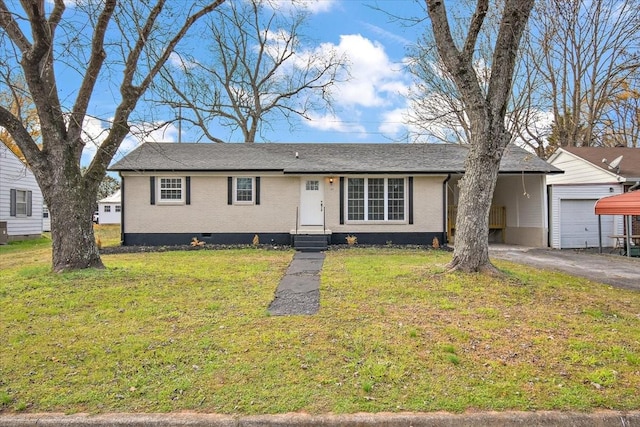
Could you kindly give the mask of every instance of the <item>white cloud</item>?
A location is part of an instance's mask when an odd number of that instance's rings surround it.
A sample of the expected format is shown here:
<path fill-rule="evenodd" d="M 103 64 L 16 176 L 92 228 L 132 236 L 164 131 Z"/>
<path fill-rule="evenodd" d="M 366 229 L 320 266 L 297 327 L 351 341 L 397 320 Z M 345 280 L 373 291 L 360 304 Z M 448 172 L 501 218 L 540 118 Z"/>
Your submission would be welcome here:
<path fill-rule="evenodd" d="M 172 52 L 168 59 L 168 63 L 175 68 L 185 71 L 194 68 L 199 64 L 195 61 L 191 61 L 185 59 L 176 52 Z"/>
<path fill-rule="evenodd" d="M 364 26 L 374 33 L 381 37 L 381 38 L 389 40 L 393 43 L 398 44 L 403 46 L 407 46 L 412 44 L 415 42 L 410 40 L 395 33 L 389 31 L 383 28 L 373 24 L 366 22 L 360 21 L 360 24 Z"/>
<path fill-rule="evenodd" d="M 401 136 L 403 132 L 406 132 L 406 126 L 404 123 L 406 119 L 407 112 L 407 108 L 397 108 L 392 110 L 384 112 L 381 117 L 381 121 L 378 130 L 383 134 L 393 138 Z"/>
<path fill-rule="evenodd" d="M 275 10 L 289 10 L 297 7 L 301 7 L 306 9 L 313 14 L 325 13 L 330 11 L 338 4 L 338 0 L 267 0 L 267 4 Z"/>
<path fill-rule="evenodd" d="M 341 35 L 340 44 L 334 48 L 346 56 L 349 62 L 350 80 L 336 85 L 334 92 L 337 103 L 347 105 L 359 105 L 365 107 L 379 107 L 390 103 L 389 96 L 394 96 L 407 91 L 406 86 L 403 82 L 403 75 L 400 65 L 392 62 L 387 55 L 383 45 L 357 34 L 355 35 Z"/>
<path fill-rule="evenodd" d="M 82 155 L 82 159 L 87 159 L 89 163 L 96 154 L 98 148 L 107 137 L 108 135 L 108 130 L 103 125 L 103 121 L 94 117 L 86 117 L 83 124 L 82 138 L 85 144 Z"/>
<path fill-rule="evenodd" d="M 324 43 L 317 48 L 313 55 L 325 57 L 334 52 L 348 60 L 349 75 L 339 76 L 339 81 L 330 88 L 334 109 L 339 116 L 329 114 L 312 116 L 310 121 L 305 122 L 308 126 L 318 130 L 360 134 L 359 137 L 365 138 L 372 133 L 381 133 L 391 138 L 401 136 L 404 128 L 403 117 L 406 113 L 406 96 L 409 91 L 410 79 L 403 69 L 403 64 L 394 63 L 387 54 L 383 45 L 357 34 L 341 35 L 339 44 Z M 367 129 L 359 120 L 374 121 L 376 129 Z M 373 112 L 377 119 L 371 117 Z M 349 119 L 342 119 L 338 116 L 344 117 Z"/>
<path fill-rule="evenodd" d="M 347 122 L 332 114 L 318 115 L 320 114 L 309 114 L 311 120 L 306 122 L 309 127 L 323 131 L 335 131 L 345 133 L 352 133 L 365 135 L 366 131 L 365 127 L 355 122 Z"/>

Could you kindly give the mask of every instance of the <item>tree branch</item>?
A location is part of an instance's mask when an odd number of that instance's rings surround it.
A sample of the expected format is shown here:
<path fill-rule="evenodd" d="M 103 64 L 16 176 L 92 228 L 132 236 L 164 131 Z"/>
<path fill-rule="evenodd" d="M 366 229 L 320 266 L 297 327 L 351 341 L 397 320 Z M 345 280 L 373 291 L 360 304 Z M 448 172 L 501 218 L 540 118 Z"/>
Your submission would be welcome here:
<path fill-rule="evenodd" d="M 474 14 L 473 14 L 469 29 L 462 52 L 462 57 L 464 62 L 471 61 L 475 50 L 478 37 L 480 32 L 488 9 L 488 0 L 478 0 Z"/>
<path fill-rule="evenodd" d="M 89 102 L 106 56 L 104 49 L 104 40 L 106 32 L 117 2 L 116 0 L 106 0 L 102 11 L 99 16 L 95 27 L 91 47 L 91 55 L 84 76 L 83 80 L 77 95 L 70 119 L 68 131 L 70 139 L 82 141 L 81 134 L 84 120 L 87 110 Z"/>

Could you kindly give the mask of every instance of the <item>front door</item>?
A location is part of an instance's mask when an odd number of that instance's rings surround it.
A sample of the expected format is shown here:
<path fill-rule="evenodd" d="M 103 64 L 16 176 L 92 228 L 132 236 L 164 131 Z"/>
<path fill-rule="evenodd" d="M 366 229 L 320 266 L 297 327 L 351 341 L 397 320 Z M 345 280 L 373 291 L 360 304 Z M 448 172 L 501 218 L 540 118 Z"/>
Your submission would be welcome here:
<path fill-rule="evenodd" d="M 300 225 L 324 225 L 324 190 L 322 177 L 302 177 L 301 180 Z"/>

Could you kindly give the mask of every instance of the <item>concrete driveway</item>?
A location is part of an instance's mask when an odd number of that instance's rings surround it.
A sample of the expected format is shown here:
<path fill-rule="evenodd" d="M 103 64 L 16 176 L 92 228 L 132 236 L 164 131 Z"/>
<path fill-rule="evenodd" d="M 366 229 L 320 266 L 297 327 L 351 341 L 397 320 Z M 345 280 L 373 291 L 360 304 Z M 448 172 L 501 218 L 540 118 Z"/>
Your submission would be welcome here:
<path fill-rule="evenodd" d="M 507 260 L 513 262 L 533 266 L 537 268 L 561 271 L 575 276 L 588 278 L 593 281 L 607 284 L 616 287 L 640 291 L 640 258 L 632 258 L 616 255 L 590 253 L 574 250 L 559 250 L 543 248 L 535 248 L 509 245 L 491 244 L 489 250 L 491 258 Z"/>

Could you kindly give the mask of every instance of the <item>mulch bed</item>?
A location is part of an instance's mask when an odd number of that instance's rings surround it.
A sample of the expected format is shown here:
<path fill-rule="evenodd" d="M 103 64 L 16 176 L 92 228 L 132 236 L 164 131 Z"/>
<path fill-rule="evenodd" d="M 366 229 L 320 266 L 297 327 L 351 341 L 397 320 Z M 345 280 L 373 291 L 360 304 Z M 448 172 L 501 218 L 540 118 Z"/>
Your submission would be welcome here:
<path fill-rule="evenodd" d="M 289 250 L 293 248 L 288 245 L 226 245 L 209 244 L 202 246 L 181 245 L 163 246 L 119 246 L 100 248 L 100 254 L 112 254 L 149 253 L 156 252 L 183 251 L 197 251 L 218 250 L 241 249 L 279 250 Z M 453 249 L 446 246 L 435 249 L 431 246 L 421 245 L 351 245 L 342 244 L 338 245 L 330 245 L 328 251 L 339 250 L 346 250 L 354 248 L 394 248 L 413 249 L 436 250 L 452 251 Z"/>

